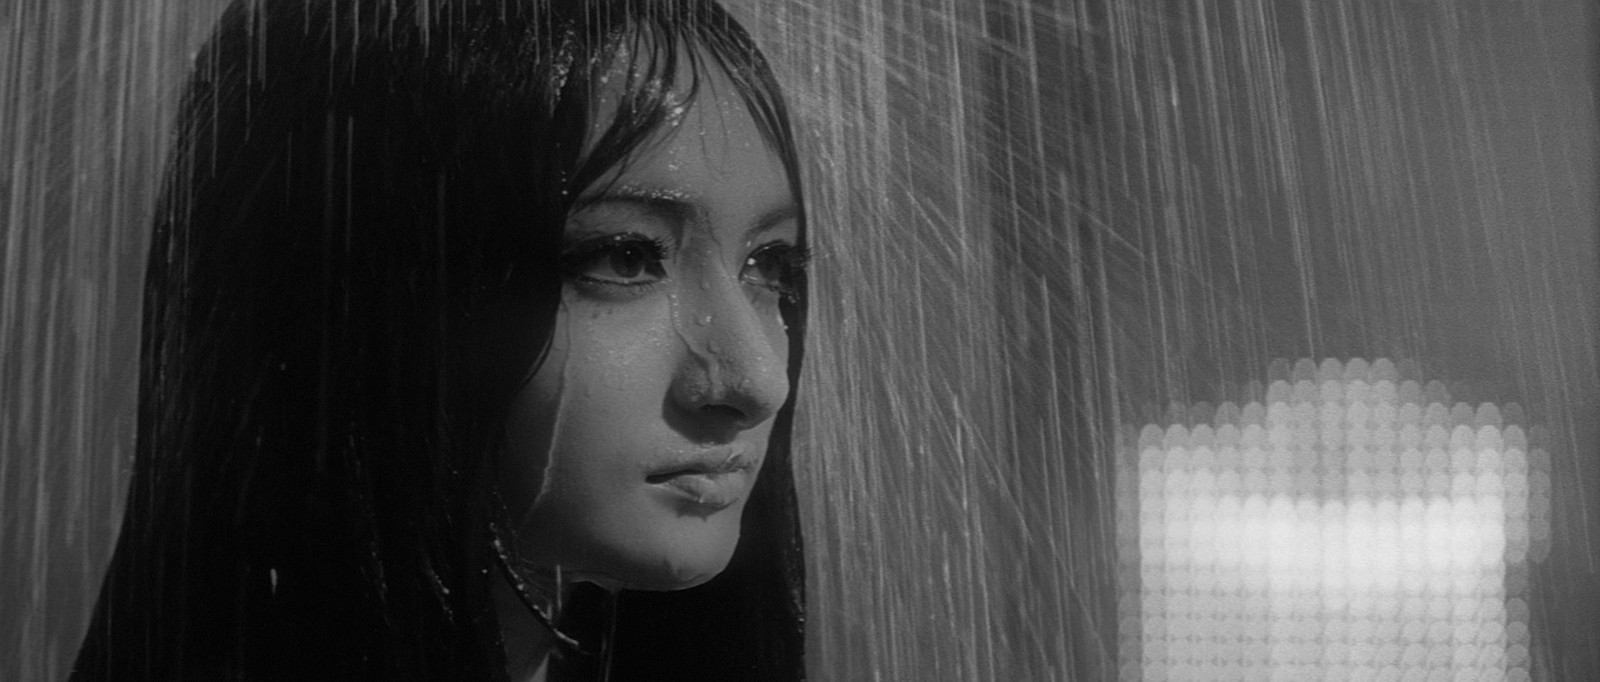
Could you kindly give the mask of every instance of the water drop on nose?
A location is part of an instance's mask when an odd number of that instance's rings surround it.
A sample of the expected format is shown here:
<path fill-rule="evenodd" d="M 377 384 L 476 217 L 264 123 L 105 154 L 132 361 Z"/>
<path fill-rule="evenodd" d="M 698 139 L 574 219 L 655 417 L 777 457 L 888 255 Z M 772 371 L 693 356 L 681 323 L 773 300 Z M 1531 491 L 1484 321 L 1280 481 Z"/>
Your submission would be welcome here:
<path fill-rule="evenodd" d="M 713 320 L 713 315 L 707 315 L 703 317 L 698 319 L 697 321 L 700 326 L 708 326 L 712 324 Z"/>

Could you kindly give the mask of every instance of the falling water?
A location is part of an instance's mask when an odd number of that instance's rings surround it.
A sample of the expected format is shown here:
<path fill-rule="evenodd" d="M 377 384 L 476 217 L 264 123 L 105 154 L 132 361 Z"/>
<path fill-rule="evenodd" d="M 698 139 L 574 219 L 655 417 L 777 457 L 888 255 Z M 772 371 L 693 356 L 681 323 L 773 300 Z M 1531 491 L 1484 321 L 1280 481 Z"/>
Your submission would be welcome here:
<path fill-rule="evenodd" d="M 1032 0 L 878 2 L 758 0 L 737 8 L 776 62 L 799 119 L 816 228 L 817 271 L 797 453 L 807 534 L 812 672 L 815 679 L 1115 679 L 1118 652 L 1115 433 L 1149 423 L 1187 423 L 1200 403 L 1242 402 L 1291 370 L 1275 358 L 1400 358 L 1413 360 L 1461 401 L 1524 404 L 1526 417 L 1550 433 L 1550 555 L 1530 573 L 1531 672 L 1538 681 L 1600 678 L 1600 487 L 1597 350 L 1595 9 L 1580 2 L 1507 3 Z M 0 449 L 0 679 L 61 679 L 73 655 L 118 527 L 131 450 L 140 273 L 153 192 L 185 63 L 220 9 L 210 0 L 19 0 L 0 8 Z"/>
<path fill-rule="evenodd" d="M 820 257 L 804 431 L 815 668 L 829 679 L 1115 679 L 1118 628 L 1111 451 L 1116 427 L 1187 421 L 1185 406 L 1243 400 L 1290 370 L 1274 358 L 1407 358 L 1448 383 L 1459 401 L 1520 402 L 1554 435 L 1554 552 L 1534 573 L 1532 670 L 1536 679 L 1581 680 L 1597 675 L 1600 596 L 1596 464 L 1596 297 L 1593 12 L 1576 4 L 1237 2 L 947 2 L 773 4 L 753 13 L 809 126 Z"/>
<path fill-rule="evenodd" d="M 185 61 L 217 14 L 199 3 L 62 2 L 25 0 L 0 4 L 0 284 L 0 680 L 63 680 L 82 634 L 119 526 L 132 455 L 142 266 L 159 171 Z"/>

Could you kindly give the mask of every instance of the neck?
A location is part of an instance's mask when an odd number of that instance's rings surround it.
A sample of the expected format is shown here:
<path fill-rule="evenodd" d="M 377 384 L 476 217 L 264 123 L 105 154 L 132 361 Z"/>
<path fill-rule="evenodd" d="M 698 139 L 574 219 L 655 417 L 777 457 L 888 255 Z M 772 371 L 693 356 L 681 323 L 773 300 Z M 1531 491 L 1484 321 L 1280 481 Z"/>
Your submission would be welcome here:
<path fill-rule="evenodd" d="M 500 579 L 492 582 L 493 599 L 500 626 L 509 679 L 513 682 L 545 682 L 547 675 L 550 656 L 556 644 L 556 635 L 542 619 L 534 615 L 508 580 Z M 553 579 L 545 580 L 540 576 L 524 576 L 536 599 L 554 599 L 559 589 Z M 553 614 L 553 610 L 545 607 L 545 612 Z"/>

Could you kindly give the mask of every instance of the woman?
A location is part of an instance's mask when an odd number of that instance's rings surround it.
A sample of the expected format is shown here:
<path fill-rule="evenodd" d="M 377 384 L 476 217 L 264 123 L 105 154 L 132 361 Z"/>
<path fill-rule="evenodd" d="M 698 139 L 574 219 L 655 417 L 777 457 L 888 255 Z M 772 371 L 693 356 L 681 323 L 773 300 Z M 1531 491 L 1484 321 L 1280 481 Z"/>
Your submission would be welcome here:
<path fill-rule="evenodd" d="M 743 31 L 711 1 L 262 0 L 234 5 L 200 57 L 186 96 L 147 271 L 137 454 L 123 530 L 74 674 L 77 679 L 635 679 L 802 679 L 803 581 L 788 444 L 805 316 L 804 221 L 796 155 L 782 101 L 765 62 Z"/>

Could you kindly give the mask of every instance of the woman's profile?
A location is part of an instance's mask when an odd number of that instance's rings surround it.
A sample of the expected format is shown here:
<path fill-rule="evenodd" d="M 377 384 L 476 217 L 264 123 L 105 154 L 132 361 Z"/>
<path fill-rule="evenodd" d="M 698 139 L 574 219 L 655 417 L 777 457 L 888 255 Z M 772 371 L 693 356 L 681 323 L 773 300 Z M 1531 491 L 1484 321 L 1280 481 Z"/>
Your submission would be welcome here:
<path fill-rule="evenodd" d="M 805 320 L 805 222 L 796 152 L 782 98 L 764 59 L 738 24 L 710 0 L 260 0 L 234 4 L 199 57 L 187 89 L 152 240 L 144 296 L 137 446 L 124 523 L 74 674 L 74 679 L 802 679 L 804 586 L 789 443 Z"/>

